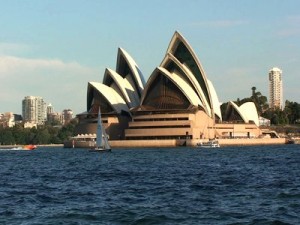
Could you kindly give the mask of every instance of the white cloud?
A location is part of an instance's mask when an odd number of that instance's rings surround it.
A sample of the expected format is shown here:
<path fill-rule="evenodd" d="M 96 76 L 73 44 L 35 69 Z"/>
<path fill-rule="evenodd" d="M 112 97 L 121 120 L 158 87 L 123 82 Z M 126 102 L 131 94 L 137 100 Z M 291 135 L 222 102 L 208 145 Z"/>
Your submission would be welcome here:
<path fill-rule="evenodd" d="M 10 75 L 17 73 L 24 72 L 30 72 L 42 70 L 46 70 L 54 72 L 57 71 L 63 72 L 67 72 L 76 71 L 76 74 L 81 73 L 87 73 L 91 72 L 91 69 L 84 67 L 79 64 L 75 62 L 73 62 L 67 63 L 57 59 L 32 59 L 22 58 L 11 56 L 0 56 L 0 76 L 5 74 L 7 73 Z"/>
<path fill-rule="evenodd" d="M 79 113 L 85 110 L 86 102 L 86 92 L 87 82 L 92 80 L 97 81 L 101 81 L 101 71 L 81 65 L 76 62 L 66 62 L 56 59 L 30 59 L 11 56 L 0 56 L 0 90 L 0 106 L 1 104 L 0 112 L 12 111 L 15 113 L 21 113 L 21 102 L 24 97 L 30 95 L 43 97 L 46 102 L 52 104 L 58 112 L 66 108 L 71 108 L 75 113 Z"/>

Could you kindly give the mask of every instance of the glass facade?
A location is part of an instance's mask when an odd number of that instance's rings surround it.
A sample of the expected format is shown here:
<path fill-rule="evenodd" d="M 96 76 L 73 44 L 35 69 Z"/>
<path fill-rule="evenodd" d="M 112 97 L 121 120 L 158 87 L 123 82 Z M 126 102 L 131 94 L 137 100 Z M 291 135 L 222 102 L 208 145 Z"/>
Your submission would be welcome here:
<path fill-rule="evenodd" d="M 193 57 L 183 42 L 180 42 L 176 48 L 175 52 L 174 50 L 174 55 L 180 62 L 188 67 L 194 75 L 198 82 L 208 102 L 208 104 L 212 104 L 211 103 L 207 88 L 202 74 L 198 67 L 198 66 Z"/>
<path fill-rule="evenodd" d="M 154 80 L 150 85 L 148 93 L 143 102 L 143 106 L 146 106 L 147 108 L 158 109 L 187 109 L 190 105 L 189 101 L 188 100 L 183 94 L 181 90 L 170 80 L 164 75 L 159 72 L 161 74 L 158 74 Z"/>
<path fill-rule="evenodd" d="M 187 77 L 180 67 L 174 62 L 170 60 L 169 61 L 165 66 L 166 69 L 171 73 L 175 73 L 181 75 L 181 79 L 182 78 L 191 86 L 195 93 L 197 93 L 197 91 L 195 87 Z M 200 96 L 199 97 L 201 100 Z"/>
<path fill-rule="evenodd" d="M 109 102 L 104 98 L 102 94 L 101 94 L 94 88 L 93 88 L 90 90 L 92 93 L 88 102 L 88 106 L 90 106 L 88 109 L 88 113 L 95 114 L 97 114 L 100 106 L 101 110 L 101 113 L 113 113 L 114 111 L 114 110 Z"/>
<path fill-rule="evenodd" d="M 124 54 L 119 54 L 119 56 L 116 71 L 119 74 L 124 78 L 129 77 L 135 78 L 131 69 L 123 55 Z M 140 99 L 141 95 L 140 90 L 138 86 L 137 80 L 134 80 L 133 85 L 135 90 L 136 90 L 139 97 Z"/>

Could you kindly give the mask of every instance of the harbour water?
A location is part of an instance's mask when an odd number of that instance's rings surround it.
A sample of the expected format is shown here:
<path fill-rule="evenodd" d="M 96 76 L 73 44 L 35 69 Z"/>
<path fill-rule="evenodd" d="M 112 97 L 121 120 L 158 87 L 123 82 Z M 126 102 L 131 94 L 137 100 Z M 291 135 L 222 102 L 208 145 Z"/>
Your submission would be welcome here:
<path fill-rule="evenodd" d="M 115 149 L 110 153 L 91 153 L 84 149 L 67 149 L 51 147 L 41 147 L 34 151 L 14 151 L 0 150 L 0 224 L 300 224 L 300 145 L 278 145 L 276 146 L 262 146 L 228 147 L 217 149 L 173 148 Z"/>

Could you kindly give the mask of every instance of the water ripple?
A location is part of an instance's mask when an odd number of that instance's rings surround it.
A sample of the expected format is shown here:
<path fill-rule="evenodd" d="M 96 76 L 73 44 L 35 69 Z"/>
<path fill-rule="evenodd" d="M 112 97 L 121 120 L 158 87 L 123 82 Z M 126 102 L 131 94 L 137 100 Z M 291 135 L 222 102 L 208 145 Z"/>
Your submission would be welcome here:
<path fill-rule="evenodd" d="M 269 146 L 244 147 L 226 148 L 218 150 L 198 150 L 186 148 L 172 149 L 163 149 L 115 150 L 110 154 L 91 154 L 85 150 L 74 150 L 55 148 L 41 148 L 34 152 L 27 153 L 21 152 L 1 152 L 0 175 L 0 224 L 182 224 L 297 224 L 300 220 L 300 187 L 299 168 L 300 160 L 298 146 L 289 145 L 274 148 Z"/>

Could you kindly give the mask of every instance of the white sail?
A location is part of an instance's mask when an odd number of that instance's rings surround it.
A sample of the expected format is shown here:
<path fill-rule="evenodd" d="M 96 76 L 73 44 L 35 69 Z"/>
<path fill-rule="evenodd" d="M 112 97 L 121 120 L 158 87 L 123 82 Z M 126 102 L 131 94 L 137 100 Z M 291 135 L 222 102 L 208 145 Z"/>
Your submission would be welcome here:
<path fill-rule="evenodd" d="M 98 115 L 97 128 L 96 139 L 96 143 L 93 149 L 90 149 L 90 151 L 99 152 L 111 151 L 110 145 L 109 145 L 108 141 L 108 137 L 102 124 L 101 115 L 100 106 L 99 108 Z"/>
<path fill-rule="evenodd" d="M 102 131 L 103 129 L 102 128 L 101 113 L 100 108 L 99 106 L 98 117 L 97 127 L 96 140 L 96 146 L 97 148 L 101 148 L 103 147 L 102 140 L 102 135 L 103 131 Z"/>
<path fill-rule="evenodd" d="M 104 149 L 111 149 L 111 148 L 108 141 L 108 137 L 105 131 L 105 129 L 103 129 L 103 143 Z"/>

